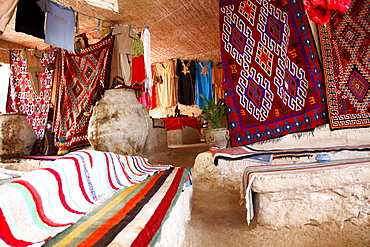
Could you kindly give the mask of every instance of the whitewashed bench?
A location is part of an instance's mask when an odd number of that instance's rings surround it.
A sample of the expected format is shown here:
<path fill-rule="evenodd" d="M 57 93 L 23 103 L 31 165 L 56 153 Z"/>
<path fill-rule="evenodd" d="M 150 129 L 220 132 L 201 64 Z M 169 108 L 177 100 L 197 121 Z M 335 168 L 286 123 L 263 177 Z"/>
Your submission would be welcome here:
<path fill-rule="evenodd" d="M 247 208 L 247 221 L 251 220 L 250 210 L 254 211 L 256 223 L 275 229 L 302 226 L 306 224 L 320 224 L 326 222 L 336 222 L 341 223 L 349 219 L 355 224 L 368 224 L 370 217 L 370 161 L 362 163 L 324 170 L 302 171 L 297 171 L 289 173 L 282 173 L 256 174 L 249 188 L 252 195 L 248 204 L 244 204 Z M 215 167 L 210 151 L 198 155 L 193 169 L 194 185 L 199 181 L 207 182 L 213 186 L 232 188 L 236 190 L 240 189 L 243 199 L 248 197 L 247 187 L 244 183 L 243 178 L 247 166 L 261 165 L 250 159 L 232 161 L 224 160 Z M 355 158 L 362 157 L 370 157 L 369 152 L 356 152 L 345 151 L 332 154 L 333 160 L 345 157 Z M 314 161 L 314 155 L 309 157 L 274 160 L 272 164 L 286 163 L 287 164 Z"/>

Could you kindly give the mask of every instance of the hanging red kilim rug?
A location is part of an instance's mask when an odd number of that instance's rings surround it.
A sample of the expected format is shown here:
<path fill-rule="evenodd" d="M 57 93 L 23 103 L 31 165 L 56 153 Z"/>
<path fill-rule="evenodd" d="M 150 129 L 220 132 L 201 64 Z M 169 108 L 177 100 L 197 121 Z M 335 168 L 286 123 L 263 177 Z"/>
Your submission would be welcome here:
<path fill-rule="evenodd" d="M 251 0 L 247 1 L 220 1 L 219 8 L 221 39 L 221 50 L 223 66 L 225 70 L 225 96 L 228 112 L 229 127 L 232 146 L 240 146 L 292 133 L 310 129 L 327 122 L 327 114 L 325 100 L 324 80 L 318 59 L 317 53 L 307 19 L 303 9 L 303 1 L 291 0 Z"/>
<path fill-rule="evenodd" d="M 43 149 L 43 141 L 47 123 L 52 91 L 55 62 L 56 62 L 57 49 L 50 49 L 41 51 L 41 62 L 43 69 L 40 75 L 41 90 L 39 94 L 35 94 L 32 88 L 29 75 L 26 69 L 27 65 L 26 59 L 21 59 L 20 56 L 21 50 L 11 50 L 10 55 L 10 82 L 7 103 L 7 113 L 22 113 L 27 115 L 27 119 L 30 124 L 35 130 L 37 139 L 34 147 L 32 151 L 33 154 L 41 154 Z"/>
<path fill-rule="evenodd" d="M 108 80 L 109 67 L 113 41 L 113 36 L 109 35 L 99 42 L 86 48 L 77 53 L 72 53 L 62 49 L 60 59 L 60 67 L 59 88 L 57 106 L 55 112 L 54 128 L 55 136 L 55 141 L 59 149 L 58 154 L 66 153 L 72 149 L 85 146 L 90 145 L 87 137 L 88 127 L 90 116 L 83 113 L 89 112 L 92 106 L 92 98 L 97 89 L 101 88 L 105 88 Z"/>
<path fill-rule="evenodd" d="M 341 128 L 365 126 L 370 126 L 370 95 L 369 91 L 370 75 L 370 5 L 369 1 L 361 0 L 354 0 L 348 10 L 345 14 L 336 13 L 332 18 L 328 24 L 319 27 L 323 58 L 324 69 L 326 78 L 327 95 L 330 123 L 332 129 Z"/>

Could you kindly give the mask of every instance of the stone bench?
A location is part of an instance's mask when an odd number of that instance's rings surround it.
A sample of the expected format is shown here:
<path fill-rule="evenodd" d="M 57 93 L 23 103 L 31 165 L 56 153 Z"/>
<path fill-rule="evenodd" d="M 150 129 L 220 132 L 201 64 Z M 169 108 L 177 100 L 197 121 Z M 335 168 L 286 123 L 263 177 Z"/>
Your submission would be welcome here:
<path fill-rule="evenodd" d="M 251 190 L 255 217 L 255 221 L 259 224 L 275 229 L 286 227 L 298 227 L 307 224 L 320 224 L 326 222 L 336 222 L 340 224 L 344 221 L 350 220 L 355 224 L 368 224 L 370 219 L 370 161 L 364 163 L 318 171 L 285 173 L 273 173 L 256 175 L 251 186 Z M 230 161 L 225 160 L 214 166 L 211 152 L 206 152 L 198 155 L 193 169 L 194 185 L 199 181 L 206 182 L 213 186 L 232 188 L 241 192 L 243 199 L 246 194 L 246 188 L 243 184 L 243 176 L 247 166 L 261 165 L 250 159 Z M 272 160 L 272 164 L 288 164 L 314 161 L 314 155 L 299 158 L 296 157 Z M 368 152 L 354 152 L 344 151 L 331 154 L 333 159 L 369 157 Z"/>

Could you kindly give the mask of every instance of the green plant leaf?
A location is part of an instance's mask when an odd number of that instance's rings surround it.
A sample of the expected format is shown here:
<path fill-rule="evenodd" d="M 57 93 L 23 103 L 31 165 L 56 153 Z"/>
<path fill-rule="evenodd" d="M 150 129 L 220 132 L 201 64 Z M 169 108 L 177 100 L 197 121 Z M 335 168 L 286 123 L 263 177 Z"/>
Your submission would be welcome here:
<path fill-rule="evenodd" d="M 226 110 L 226 106 L 223 100 L 218 100 L 216 104 L 214 98 L 208 100 L 204 95 L 200 94 L 200 97 L 204 100 L 204 105 L 200 108 L 202 109 L 202 113 L 206 118 L 209 124 L 208 130 L 209 129 L 222 128 L 221 123 L 223 119 L 226 115 L 227 114 Z"/>

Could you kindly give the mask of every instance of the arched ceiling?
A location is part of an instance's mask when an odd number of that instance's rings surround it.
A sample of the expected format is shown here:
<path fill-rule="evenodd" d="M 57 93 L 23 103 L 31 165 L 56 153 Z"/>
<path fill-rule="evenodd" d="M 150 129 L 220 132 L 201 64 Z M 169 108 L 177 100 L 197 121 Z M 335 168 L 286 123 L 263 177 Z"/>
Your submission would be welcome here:
<path fill-rule="evenodd" d="M 78 19 L 79 33 L 90 32 L 98 27 L 98 19 L 121 24 L 122 25 L 132 25 L 132 27 L 144 27 L 149 26 L 151 38 L 151 52 L 152 62 L 158 62 L 174 58 L 191 59 L 202 61 L 211 60 L 215 61 L 220 60 L 220 44 L 218 14 L 218 0 L 212 0 L 118 0 L 119 9 L 119 13 L 99 8 L 88 4 L 83 0 L 53 0 L 64 7 L 72 7 L 76 12 L 80 13 Z M 19 46 L 12 48 L 17 48 L 25 46 L 31 48 L 35 46 L 41 49 L 49 47 L 42 40 L 26 34 L 14 31 L 15 16 L 13 17 L 1 38 L 3 40 L 0 44 L 4 50 L 10 48 L 8 41 Z M 103 24 L 108 22 L 99 22 Z M 6 46 L 4 42 L 8 42 Z"/>

